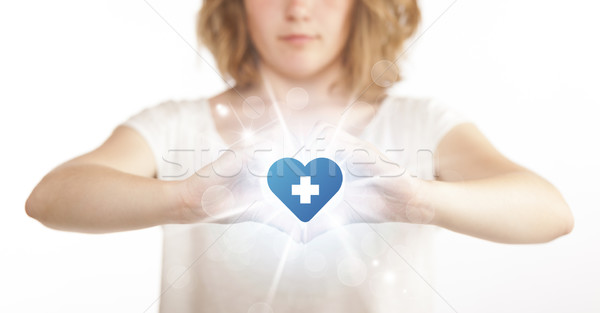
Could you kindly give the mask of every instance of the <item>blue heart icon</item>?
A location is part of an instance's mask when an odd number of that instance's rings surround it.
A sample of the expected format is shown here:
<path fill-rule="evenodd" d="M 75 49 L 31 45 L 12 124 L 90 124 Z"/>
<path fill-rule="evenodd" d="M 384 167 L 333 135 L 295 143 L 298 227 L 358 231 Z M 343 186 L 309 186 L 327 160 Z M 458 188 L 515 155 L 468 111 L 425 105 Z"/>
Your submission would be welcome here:
<path fill-rule="evenodd" d="M 301 221 L 306 222 L 310 221 L 329 200 L 337 193 L 341 186 L 343 178 L 341 170 L 335 162 L 327 158 L 317 158 L 312 160 L 305 166 L 299 161 L 293 158 L 282 158 L 272 164 L 268 171 L 268 185 L 271 190 Z"/>

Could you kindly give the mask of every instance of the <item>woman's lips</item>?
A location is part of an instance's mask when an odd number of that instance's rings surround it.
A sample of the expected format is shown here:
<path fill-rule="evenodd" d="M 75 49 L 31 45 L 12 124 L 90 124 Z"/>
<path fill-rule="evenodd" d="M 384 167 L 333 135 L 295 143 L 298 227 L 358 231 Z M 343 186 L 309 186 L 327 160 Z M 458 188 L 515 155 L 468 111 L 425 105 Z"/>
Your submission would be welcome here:
<path fill-rule="evenodd" d="M 303 45 L 312 41 L 316 39 L 316 38 L 317 37 L 308 35 L 300 34 L 290 34 L 292 35 L 281 36 L 280 39 L 288 43 L 295 45 Z"/>

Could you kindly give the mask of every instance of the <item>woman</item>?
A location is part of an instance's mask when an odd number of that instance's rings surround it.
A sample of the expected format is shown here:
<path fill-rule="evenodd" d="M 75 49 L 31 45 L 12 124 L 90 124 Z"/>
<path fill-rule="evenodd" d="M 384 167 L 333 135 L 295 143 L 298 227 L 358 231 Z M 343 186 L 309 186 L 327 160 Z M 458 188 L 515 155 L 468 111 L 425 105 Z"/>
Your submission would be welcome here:
<path fill-rule="evenodd" d="M 421 21 L 415 0 L 348 1 L 209 0 L 204 3 L 198 18 L 198 38 L 212 51 L 221 73 L 236 81 L 227 91 L 209 98 L 161 103 L 129 118 L 97 149 L 62 164 L 46 175 L 33 191 L 26 203 L 26 213 L 51 228 L 92 233 L 121 231 L 161 225 L 164 232 L 162 290 L 158 303 L 162 312 L 432 312 L 435 302 L 448 309 L 432 285 L 431 244 L 438 226 L 487 240 L 509 243 L 547 242 L 572 231 L 573 217 L 561 194 L 546 180 L 501 155 L 468 118 L 434 100 L 391 96 L 385 92 L 391 83 L 401 80 L 393 61 Z M 294 157 L 305 163 L 318 156 L 330 157 L 344 169 L 342 189 L 308 223 L 298 222 L 266 187 L 265 169 L 280 157 Z"/>

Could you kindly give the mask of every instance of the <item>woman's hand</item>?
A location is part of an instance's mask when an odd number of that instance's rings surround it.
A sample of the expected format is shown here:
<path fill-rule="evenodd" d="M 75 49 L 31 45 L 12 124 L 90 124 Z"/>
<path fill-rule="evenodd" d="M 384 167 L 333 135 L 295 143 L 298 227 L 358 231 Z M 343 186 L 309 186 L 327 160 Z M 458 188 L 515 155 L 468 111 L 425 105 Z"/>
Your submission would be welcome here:
<path fill-rule="evenodd" d="M 323 233 L 343 225 L 353 223 L 407 222 L 412 223 L 427 223 L 431 218 L 431 212 L 423 212 L 417 204 L 419 180 L 408 175 L 403 168 L 393 162 L 373 145 L 327 124 L 317 124 L 305 142 L 303 152 L 311 154 L 311 158 L 324 156 L 336 161 L 344 173 L 344 181 L 341 191 L 310 221 L 306 223 L 299 221 L 279 200 L 273 201 L 274 196 L 265 184 L 267 170 L 274 161 L 289 155 L 282 150 L 284 135 L 280 128 L 272 127 L 256 133 L 236 143 L 211 163 L 205 166 L 184 181 L 184 197 L 186 220 L 190 223 L 202 222 L 229 223 L 252 221 L 268 225 L 288 234 L 296 241 L 308 242 Z M 297 147 L 293 147 L 293 151 L 299 151 Z"/>
<path fill-rule="evenodd" d="M 229 224 L 247 221 L 253 221 L 268 225 L 288 234 L 297 241 L 301 241 L 304 225 L 287 209 L 271 205 L 266 200 L 265 193 L 270 191 L 266 185 L 266 173 L 273 160 L 281 153 L 280 148 L 281 130 L 277 127 L 269 127 L 240 140 L 221 153 L 217 159 L 203 167 L 184 181 L 182 195 L 184 206 L 185 222 L 190 223 L 205 222 Z"/>
<path fill-rule="evenodd" d="M 309 137 L 307 145 L 311 150 L 323 152 L 324 156 L 336 161 L 344 173 L 343 192 L 341 199 L 332 206 L 327 206 L 308 223 L 307 240 L 311 240 L 322 233 L 345 224 L 356 223 L 378 223 L 387 222 L 428 223 L 433 219 L 433 212 L 422 209 L 420 192 L 421 180 L 410 176 L 405 169 L 392 161 L 374 145 L 327 124 L 318 124 Z"/>

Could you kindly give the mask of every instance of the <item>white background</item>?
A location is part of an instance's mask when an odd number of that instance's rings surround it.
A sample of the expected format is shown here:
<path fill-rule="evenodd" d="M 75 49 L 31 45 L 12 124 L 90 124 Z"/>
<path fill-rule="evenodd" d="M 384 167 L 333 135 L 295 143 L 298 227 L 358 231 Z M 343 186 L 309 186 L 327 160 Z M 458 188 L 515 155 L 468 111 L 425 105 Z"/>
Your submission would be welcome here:
<path fill-rule="evenodd" d="M 144 1 L 31 1 L 3 1 L 0 5 L 0 130 L 1 141 L 0 278 L 0 312 L 143 312 L 159 296 L 161 229 L 157 227 L 136 231 L 98 235 L 63 232 L 47 228 L 25 215 L 24 204 L 30 192 L 43 176 L 58 164 L 97 147 L 105 140 L 117 124 L 146 107 L 168 99 L 182 99 L 214 94 L 225 87 L 222 81 L 187 43 L 195 47 L 194 20 L 199 1 L 149 1 L 177 33 Z M 440 276 L 434 288 L 459 312 L 600 312 L 600 228 L 598 142 L 600 127 L 598 123 L 600 56 L 598 3 L 583 0 L 565 1 L 519 0 L 493 1 L 461 0 L 455 1 L 421 0 L 424 18 L 421 36 L 409 50 L 404 64 L 406 81 L 395 88 L 398 93 L 435 96 L 469 115 L 498 149 L 508 157 L 542 175 L 559 188 L 575 214 L 574 232 L 544 245 L 506 245 L 484 241 L 444 230 L 437 264 Z M 147 311 L 157 312 L 156 304 Z M 202 55 L 212 63 L 211 55 Z"/>

